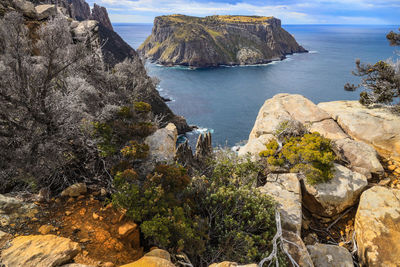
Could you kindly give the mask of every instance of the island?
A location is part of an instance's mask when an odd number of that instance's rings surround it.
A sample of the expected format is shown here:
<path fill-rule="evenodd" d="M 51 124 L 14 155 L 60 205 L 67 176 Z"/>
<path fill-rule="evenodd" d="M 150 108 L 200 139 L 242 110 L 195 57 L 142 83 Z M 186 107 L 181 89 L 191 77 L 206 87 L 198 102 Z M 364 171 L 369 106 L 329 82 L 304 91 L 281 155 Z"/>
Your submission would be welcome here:
<path fill-rule="evenodd" d="M 293 36 L 281 27 L 281 21 L 275 17 L 218 15 L 203 17 L 197 17 L 181 15 L 168 15 L 155 18 L 152 33 L 138 49 L 140 55 L 149 60 L 167 66 L 183 65 L 196 68 L 207 67 L 242 65 L 264 64 L 283 59 L 289 54 L 306 52 L 308 51 L 298 44 Z"/>

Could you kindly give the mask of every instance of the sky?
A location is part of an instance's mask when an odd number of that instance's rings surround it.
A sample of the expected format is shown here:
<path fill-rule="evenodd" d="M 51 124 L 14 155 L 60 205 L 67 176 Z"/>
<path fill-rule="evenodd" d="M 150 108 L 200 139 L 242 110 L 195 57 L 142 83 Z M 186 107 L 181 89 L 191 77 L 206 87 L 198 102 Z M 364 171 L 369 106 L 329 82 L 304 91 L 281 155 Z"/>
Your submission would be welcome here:
<path fill-rule="evenodd" d="M 179 14 L 198 16 L 217 15 L 215 14 L 273 16 L 281 19 L 283 24 L 377 24 L 400 25 L 400 0 L 324 0 L 320 1 L 314 0 L 290 0 L 286 1 L 280 0 L 94 0 L 86 1 L 91 5 L 96 3 L 107 8 L 112 23 L 152 23 L 155 17 L 160 15 Z"/>

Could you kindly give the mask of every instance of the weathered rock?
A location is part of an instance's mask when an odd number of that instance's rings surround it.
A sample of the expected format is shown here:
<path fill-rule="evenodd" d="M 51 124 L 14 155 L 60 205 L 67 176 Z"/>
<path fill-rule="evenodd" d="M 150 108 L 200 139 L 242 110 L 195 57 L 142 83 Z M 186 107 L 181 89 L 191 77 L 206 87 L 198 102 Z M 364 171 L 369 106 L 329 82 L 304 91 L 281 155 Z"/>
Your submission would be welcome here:
<path fill-rule="evenodd" d="M 2 263 L 9 267 L 18 267 L 22 266 L 27 267 L 50 267 L 63 265 L 75 257 L 79 252 L 81 250 L 78 243 L 73 242 L 69 239 L 52 235 L 38 235 L 36 236 L 23 236 L 15 238 L 11 243 L 11 246 L 2 251 L 1 258 Z"/>
<path fill-rule="evenodd" d="M 208 133 L 199 135 L 196 145 L 196 151 L 194 156 L 197 161 L 205 163 L 212 155 L 213 152 L 212 141 L 211 133 L 209 131 Z"/>
<path fill-rule="evenodd" d="M 91 265 L 86 265 L 82 264 L 73 263 L 71 264 L 62 265 L 61 267 L 96 267 Z M 104 266 L 105 267 L 103 264 L 102 267 Z"/>
<path fill-rule="evenodd" d="M 161 162 L 172 163 L 174 160 L 176 149 L 177 133 L 178 135 L 177 129 L 175 125 L 170 122 L 166 127 L 158 130 L 153 134 L 145 139 L 145 143 L 148 144 L 150 149 L 149 160 L 155 162 Z"/>
<path fill-rule="evenodd" d="M 263 150 L 265 150 L 265 143 L 271 139 L 271 134 L 272 136 L 283 122 L 290 121 L 298 121 L 304 125 L 309 126 L 311 131 L 317 131 L 323 136 L 327 138 L 336 139 L 346 138 L 348 137 L 333 120 L 328 113 L 319 108 L 313 103 L 311 101 L 300 95 L 282 94 L 276 94 L 273 98 L 266 100 L 259 112 L 253 128 L 250 134 L 248 142 L 245 146 L 240 149 L 239 156 L 249 152 L 256 155 Z"/>
<path fill-rule="evenodd" d="M 112 31 L 113 31 L 113 28 L 107 12 L 106 8 L 100 6 L 95 3 L 92 10 L 91 11 L 91 19 L 94 20 L 98 21 L 99 23 L 108 29 Z"/>
<path fill-rule="evenodd" d="M 337 122 L 345 132 L 355 139 L 365 142 L 371 145 L 384 157 L 393 157 L 396 161 L 400 162 L 400 117 L 383 108 L 368 108 L 362 105 L 357 101 L 335 101 L 317 104 L 319 107 L 329 113 Z"/>
<path fill-rule="evenodd" d="M 50 225 L 42 225 L 38 230 L 38 232 L 42 234 L 42 235 L 46 235 L 55 230 L 56 228 L 54 226 Z"/>
<path fill-rule="evenodd" d="M 334 166 L 334 177 L 328 182 L 311 185 L 304 181 L 303 200 L 304 206 L 311 212 L 317 215 L 325 217 L 331 217 L 336 215 L 355 204 L 363 190 L 368 184 L 367 178 L 362 174 L 354 172 L 343 166 L 336 164 Z"/>
<path fill-rule="evenodd" d="M 118 232 L 121 237 L 125 237 L 132 233 L 137 227 L 137 225 L 136 224 L 132 222 L 128 222 L 118 228 Z"/>
<path fill-rule="evenodd" d="M 145 256 L 149 256 L 161 258 L 166 260 L 171 261 L 171 257 L 169 252 L 161 249 L 154 249 L 149 252 L 145 254 Z"/>
<path fill-rule="evenodd" d="M 362 264 L 366 266 L 386 266 L 391 267 L 400 266 L 400 190 L 394 189 L 389 189 L 384 187 L 376 186 L 364 192 L 361 196 L 360 201 L 355 220 L 355 227 L 359 258 Z"/>
<path fill-rule="evenodd" d="M 314 266 L 323 267 L 354 267 L 352 256 L 346 248 L 338 246 L 333 245 L 321 244 L 319 243 L 311 246 L 307 246 L 310 255 L 313 262 Z"/>
<path fill-rule="evenodd" d="M 137 261 L 121 266 L 119 267 L 145 267 L 143 266 L 150 267 L 175 267 L 175 265 L 171 262 L 165 259 L 157 257 L 149 256 L 145 256 L 143 257 Z"/>
<path fill-rule="evenodd" d="M 33 19 L 36 19 L 37 15 L 34 5 L 31 2 L 23 0 L 13 0 L 13 5 L 15 9 L 20 11 L 26 16 Z"/>
<path fill-rule="evenodd" d="M 335 144 L 341 149 L 343 150 L 343 154 L 350 163 L 353 171 L 359 172 L 363 174 L 369 178 L 371 178 L 371 174 L 375 174 L 379 176 L 383 175 L 384 170 L 378 158 L 377 152 L 369 145 L 363 142 L 352 140 L 348 138 L 345 139 L 335 140 Z"/>
<path fill-rule="evenodd" d="M 87 188 L 85 183 L 77 183 L 70 186 L 61 192 L 61 196 L 64 197 L 77 197 L 87 192 Z"/>
<path fill-rule="evenodd" d="M 40 20 L 46 19 L 50 17 L 50 16 L 54 16 L 56 14 L 56 10 L 55 5 L 39 5 L 35 7 L 35 8 L 37 15 L 37 19 Z"/>
<path fill-rule="evenodd" d="M 252 159 L 255 160 L 260 159 L 259 153 L 264 150 L 266 150 L 266 144 L 267 144 L 273 140 L 276 139 L 272 134 L 266 134 L 262 135 L 257 138 L 249 139 L 249 140 L 245 146 L 241 147 L 238 153 L 239 156 L 244 156 L 250 153 Z"/>
<path fill-rule="evenodd" d="M 223 16 L 213 16 L 202 18 L 178 15 L 156 17 L 151 35 L 138 49 L 139 53 L 150 59 L 165 65 L 185 65 L 195 67 L 209 67 L 223 65 L 233 65 L 260 64 L 283 59 L 285 55 L 297 52 L 308 52 L 299 45 L 293 37 L 281 27 L 281 20 L 271 17 Z"/>
<path fill-rule="evenodd" d="M 29 218 L 33 218 L 38 211 L 38 207 L 33 203 L 29 203 L 14 197 L 10 197 L 6 196 L 0 194 L 0 224 L 3 226 L 7 225 L 14 221 L 19 220 L 23 220 Z"/>
<path fill-rule="evenodd" d="M 291 231 L 283 231 L 283 236 L 286 240 L 290 242 L 290 243 L 286 242 L 285 241 L 284 246 L 288 252 L 300 267 L 312 267 L 314 266 L 310 256 L 305 245 L 304 244 L 300 236 L 295 233 Z"/>
<path fill-rule="evenodd" d="M 87 20 L 80 22 L 73 28 L 73 32 L 76 38 L 84 38 L 86 37 L 88 32 L 92 32 L 93 33 L 98 31 L 98 22 L 94 20 Z"/>
<path fill-rule="evenodd" d="M 296 233 L 300 236 L 301 232 L 302 220 L 302 204 L 301 189 L 297 173 L 287 173 L 285 174 L 272 174 L 268 175 L 266 184 L 263 187 L 259 187 L 260 191 L 271 196 L 276 200 L 278 204 L 278 208 L 281 215 L 282 227 L 285 230 L 292 231 Z"/>

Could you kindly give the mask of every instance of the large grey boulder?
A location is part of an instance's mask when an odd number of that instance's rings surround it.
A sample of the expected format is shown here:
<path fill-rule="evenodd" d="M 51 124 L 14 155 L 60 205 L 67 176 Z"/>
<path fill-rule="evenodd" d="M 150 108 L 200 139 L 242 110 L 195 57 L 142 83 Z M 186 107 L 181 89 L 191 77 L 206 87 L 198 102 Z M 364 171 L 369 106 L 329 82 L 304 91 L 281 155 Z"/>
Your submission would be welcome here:
<path fill-rule="evenodd" d="M 400 266 L 400 190 L 377 186 L 375 186 L 364 192 L 361 196 L 360 201 L 355 220 L 356 239 L 358 247 L 358 255 L 361 262 L 364 266 L 383 266 L 394 267 Z"/>
<path fill-rule="evenodd" d="M 267 181 L 265 185 L 259 188 L 261 192 L 266 194 L 272 196 L 277 203 L 279 211 L 281 215 L 282 227 L 285 230 L 292 231 L 300 236 L 301 232 L 302 218 L 301 189 L 298 174 L 294 173 L 286 173 L 284 174 L 269 174 L 267 177 Z"/>
<path fill-rule="evenodd" d="M 352 267 L 354 266 L 352 257 L 350 253 L 346 248 L 338 246 L 317 243 L 317 244 L 311 246 L 307 246 L 310 255 L 313 262 L 314 266 L 319 267 Z"/>
<path fill-rule="evenodd" d="M 378 158 L 378 155 L 375 149 L 369 145 L 363 142 L 357 141 L 348 138 L 344 138 L 346 139 L 334 140 L 335 144 L 338 148 L 342 150 L 343 154 L 349 162 L 352 170 L 360 173 L 365 175 L 367 178 L 371 178 L 373 174 L 380 176 L 384 174 L 384 170 Z"/>
<path fill-rule="evenodd" d="M 361 193 L 368 184 L 367 178 L 363 175 L 359 173 L 351 171 L 351 170 L 341 165 L 335 164 L 334 167 L 334 177 L 328 182 L 311 185 L 304 181 L 303 202 L 304 206 L 313 214 L 325 217 L 332 217 L 342 212 L 348 208 L 356 204 Z"/>
<path fill-rule="evenodd" d="M 282 94 L 276 94 L 273 98 L 266 100 L 259 112 L 253 128 L 249 136 L 248 143 L 240 149 L 239 154 L 240 156 L 249 152 L 257 157 L 258 153 L 266 148 L 260 144 L 265 144 L 265 141 L 270 140 L 270 136 L 274 134 L 281 124 L 286 121 L 298 121 L 309 128 L 312 132 L 317 131 L 324 137 L 332 139 L 340 139 L 348 137 L 330 116 L 330 115 L 302 95 Z"/>
<path fill-rule="evenodd" d="M 34 4 L 28 1 L 22 0 L 13 0 L 12 2 L 15 9 L 21 12 L 26 16 L 30 18 L 35 19 L 37 18 L 37 14 L 35 9 Z"/>
<path fill-rule="evenodd" d="M 337 122 L 346 133 L 355 139 L 365 142 L 371 145 L 384 157 L 391 157 L 400 163 L 400 117 L 383 108 L 368 108 L 362 105 L 357 101 L 335 101 L 318 104 L 318 107 L 330 114 Z"/>
<path fill-rule="evenodd" d="M 37 15 L 37 19 L 40 20 L 46 19 L 57 14 L 56 10 L 55 5 L 50 5 L 46 4 L 44 5 L 39 5 L 35 7 L 35 8 Z"/>
<path fill-rule="evenodd" d="M 88 32 L 90 32 L 94 33 L 98 31 L 98 22 L 94 20 L 86 20 L 84 21 L 71 23 L 71 27 L 76 38 L 84 38 L 86 37 Z"/>
<path fill-rule="evenodd" d="M 149 145 L 149 153 L 150 151 L 149 157 L 150 161 L 154 162 L 158 162 L 173 163 L 176 151 L 176 143 L 178 134 L 177 129 L 175 125 L 170 122 L 166 127 L 158 130 L 154 133 L 145 139 L 145 143 Z"/>

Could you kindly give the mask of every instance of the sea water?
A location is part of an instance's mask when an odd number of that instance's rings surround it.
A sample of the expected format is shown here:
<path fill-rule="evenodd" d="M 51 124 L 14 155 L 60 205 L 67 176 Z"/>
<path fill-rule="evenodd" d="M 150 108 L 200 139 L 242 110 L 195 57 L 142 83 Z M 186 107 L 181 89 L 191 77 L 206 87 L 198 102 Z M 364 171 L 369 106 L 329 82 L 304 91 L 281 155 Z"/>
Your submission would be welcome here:
<path fill-rule="evenodd" d="M 252 66 L 223 67 L 207 69 L 191 69 L 184 67 L 165 67 L 152 63 L 147 62 L 146 67 L 150 76 L 157 76 L 161 81 L 158 89 L 161 95 L 172 100 L 168 104 L 175 113 L 184 116 L 190 124 L 197 125 L 200 129 L 193 133 L 187 134 L 192 144 L 200 132 L 212 131 L 214 145 L 233 146 L 247 139 L 256 119 L 259 109 L 267 99 L 279 93 L 301 94 L 316 103 L 337 100 L 357 100 L 360 92 L 348 92 L 343 89 L 345 82 L 358 83 L 360 79 L 350 74 L 355 67 L 355 60 L 358 58 L 367 63 L 374 63 L 379 60 L 392 57 L 396 58 L 396 47 L 390 47 L 385 35 L 391 30 L 397 30 L 398 26 L 322 25 L 283 25 L 285 29 L 295 37 L 299 44 L 311 52 L 310 53 L 289 55 L 285 60 L 264 65 Z M 151 34 L 152 24 L 117 24 L 113 28 L 135 49 Z"/>

